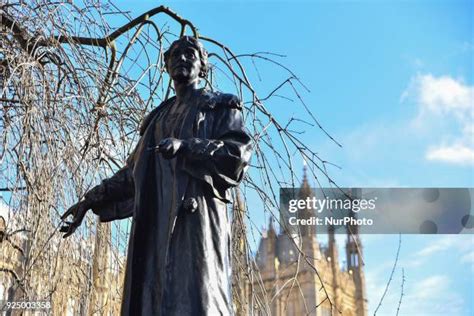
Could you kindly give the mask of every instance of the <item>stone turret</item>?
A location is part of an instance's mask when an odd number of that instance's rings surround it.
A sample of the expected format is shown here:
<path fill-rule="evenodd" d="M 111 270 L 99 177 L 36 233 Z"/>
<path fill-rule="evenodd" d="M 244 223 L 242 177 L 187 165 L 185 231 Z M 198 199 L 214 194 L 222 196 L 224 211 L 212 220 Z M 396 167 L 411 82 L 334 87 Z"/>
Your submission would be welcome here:
<path fill-rule="evenodd" d="M 319 259 L 320 255 L 319 243 L 317 242 L 316 235 L 316 225 L 300 225 L 299 229 L 301 241 L 300 242 L 301 248 L 306 256 L 312 259 Z M 299 191 L 298 199 L 303 200 L 310 199 L 314 197 L 314 193 L 309 183 L 307 175 L 307 167 L 305 166 L 303 170 L 303 179 L 302 184 Z M 314 209 L 306 208 L 298 211 L 298 219 L 309 219 L 315 216 L 315 212 Z"/>
<path fill-rule="evenodd" d="M 303 180 L 301 186 L 299 190 L 298 199 L 303 200 L 314 197 L 314 193 L 309 183 L 307 175 L 307 167 L 305 166 L 303 170 Z M 299 228 L 302 237 L 309 236 L 316 236 L 316 230 L 315 225 L 301 225 Z M 302 209 L 298 211 L 298 218 L 303 219 L 309 219 L 315 215 L 314 210 L 306 208 L 307 209 Z"/>
<path fill-rule="evenodd" d="M 269 227 L 267 233 L 267 237 L 266 258 L 267 266 L 271 268 L 272 274 L 276 274 L 275 259 L 276 259 L 277 249 L 277 236 L 273 223 L 273 217 L 270 217 L 269 223 Z"/>

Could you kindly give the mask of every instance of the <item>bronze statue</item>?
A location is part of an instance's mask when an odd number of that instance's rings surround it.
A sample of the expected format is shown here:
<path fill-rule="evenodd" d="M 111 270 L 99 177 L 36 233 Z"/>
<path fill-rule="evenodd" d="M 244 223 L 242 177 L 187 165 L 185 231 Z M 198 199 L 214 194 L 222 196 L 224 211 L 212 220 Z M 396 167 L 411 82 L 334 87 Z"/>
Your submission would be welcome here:
<path fill-rule="evenodd" d="M 140 131 L 141 138 L 125 166 L 114 175 L 86 193 L 84 199 L 67 210 L 61 218 L 72 215 L 73 219 L 60 229 L 66 237 L 72 234 L 81 223 L 89 208 L 104 222 L 133 216 L 129 245 L 121 315 L 233 315 L 231 297 L 230 236 L 230 225 L 226 204 L 230 202 L 229 189 L 238 185 L 247 169 L 251 152 L 251 139 L 245 131 L 242 115 L 242 105 L 237 96 L 208 91 L 199 87 L 199 81 L 206 76 L 208 68 L 206 51 L 196 38 L 185 36 L 172 43 L 164 58 L 167 70 L 174 83 L 175 96 L 163 102 L 144 119 Z"/>

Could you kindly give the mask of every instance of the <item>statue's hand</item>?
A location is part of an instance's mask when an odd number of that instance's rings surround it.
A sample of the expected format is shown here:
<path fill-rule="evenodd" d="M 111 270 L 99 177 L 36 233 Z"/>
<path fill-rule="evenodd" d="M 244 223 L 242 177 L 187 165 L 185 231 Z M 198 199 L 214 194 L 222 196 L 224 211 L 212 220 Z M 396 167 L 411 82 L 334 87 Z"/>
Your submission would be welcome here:
<path fill-rule="evenodd" d="M 159 144 L 157 148 L 157 152 L 161 153 L 165 159 L 170 159 L 175 157 L 180 150 L 184 148 L 184 141 L 174 138 L 164 138 Z"/>
<path fill-rule="evenodd" d="M 72 221 L 65 221 L 66 225 L 65 225 L 60 228 L 60 232 L 65 233 L 63 238 L 66 238 L 75 232 L 75 231 L 81 224 L 87 212 L 91 208 L 90 201 L 85 200 L 75 204 L 68 209 L 61 217 L 62 220 L 65 220 L 68 216 L 72 215 L 73 217 Z"/>

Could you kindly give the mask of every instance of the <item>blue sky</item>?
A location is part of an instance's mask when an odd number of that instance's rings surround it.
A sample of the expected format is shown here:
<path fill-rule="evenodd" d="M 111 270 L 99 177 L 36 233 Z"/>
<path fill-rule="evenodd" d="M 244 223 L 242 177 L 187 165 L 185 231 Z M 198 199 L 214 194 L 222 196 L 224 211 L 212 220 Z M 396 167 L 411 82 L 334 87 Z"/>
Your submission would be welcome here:
<path fill-rule="evenodd" d="M 474 55 L 473 2 L 456 1 L 315 1 L 311 2 L 285 1 L 212 1 L 175 1 L 163 3 L 198 26 L 201 33 L 226 43 L 238 53 L 268 51 L 287 55 L 283 62 L 291 67 L 312 92 L 303 96 L 325 128 L 344 146 L 340 149 L 314 128 L 308 128 L 301 137 L 324 157 L 342 167 L 330 169 L 330 173 L 340 186 L 384 187 L 474 187 L 474 141 L 473 125 Z M 405 295 L 400 315 L 474 315 L 474 293 L 472 281 L 474 270 L 474 235 L 402 236 L 401 258 L 390 289 L 379 315 L 394 315 L 400 293 L 401 267 L 406 271 Z M 398 236 L 363 236 L 370 312 L 375 309 L 390 272 L 398 244 Z M 121 1 L 120 6 L 135 16 L 159 4 L 155 1 Z M 275 114 L 283 117 L 294 108 L 282 102 L 270 108 Z M 266 78 L 262 70 L 262 81 L 258 86 L 263 90 L 271 88 L 274 78 Z M 252 216 L 257 225 L 263 226 L 266 220 L 256 208 Z"/>

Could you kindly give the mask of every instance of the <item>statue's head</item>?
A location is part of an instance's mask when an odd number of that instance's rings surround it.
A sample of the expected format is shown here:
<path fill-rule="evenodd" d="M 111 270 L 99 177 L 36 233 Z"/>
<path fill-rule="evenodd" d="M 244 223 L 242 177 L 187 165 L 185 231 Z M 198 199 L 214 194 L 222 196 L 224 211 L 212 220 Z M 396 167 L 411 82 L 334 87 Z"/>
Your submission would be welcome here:
<path fill-rule="evenodd" d="M 207 53 L 203 46 L 196 38 L 188 36 L 184 36 L 173 42 L 169 48 L 164 54 L 164 60 L 166 69 L 173 81 L 182 82 L 192 82 L 206 77 L 208 72 Z"/>

